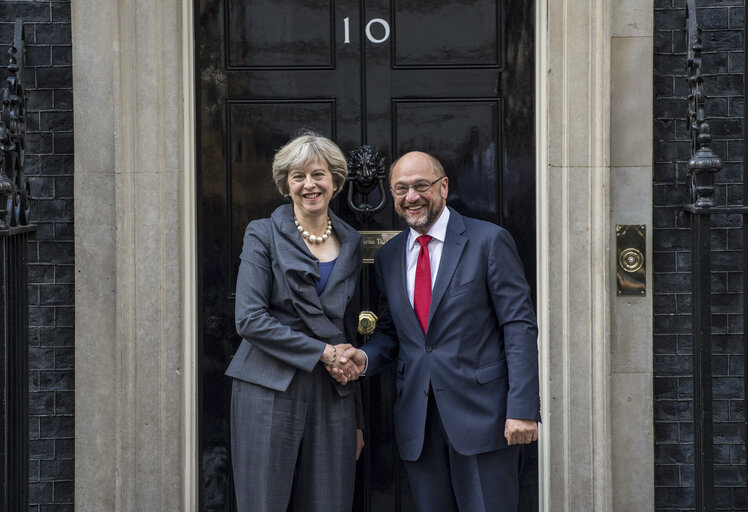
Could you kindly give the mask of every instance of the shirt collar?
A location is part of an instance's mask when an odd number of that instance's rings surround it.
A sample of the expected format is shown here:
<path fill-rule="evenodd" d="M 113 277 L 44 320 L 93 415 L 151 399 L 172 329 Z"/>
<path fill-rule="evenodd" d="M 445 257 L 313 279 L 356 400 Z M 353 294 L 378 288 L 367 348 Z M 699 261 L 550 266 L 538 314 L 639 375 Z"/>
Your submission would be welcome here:
<path fill-rule="evenodd" d="M 426 234 L 443 243 L 445 241 L 447 228 L 450 215 L 449 208 L 445 206 L 439 217 Z M 408 248 L 412 250 L 417 241 L 415 240 L 422 234 L 410 227 Z"/>

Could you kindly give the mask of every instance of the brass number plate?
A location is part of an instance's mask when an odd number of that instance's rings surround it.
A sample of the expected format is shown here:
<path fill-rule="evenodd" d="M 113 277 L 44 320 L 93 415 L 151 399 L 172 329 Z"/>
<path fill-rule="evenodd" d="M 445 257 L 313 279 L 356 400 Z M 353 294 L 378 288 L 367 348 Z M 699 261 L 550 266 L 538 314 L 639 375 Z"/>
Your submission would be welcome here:
<path fill-rule="evenodd" d="M 359 231 L 359 233 L 362 237 L 363 251 L 363 263 L 374 263 L 374 255 L 378 249 L 395 236 L 401 232 L 399 231 Z"/>

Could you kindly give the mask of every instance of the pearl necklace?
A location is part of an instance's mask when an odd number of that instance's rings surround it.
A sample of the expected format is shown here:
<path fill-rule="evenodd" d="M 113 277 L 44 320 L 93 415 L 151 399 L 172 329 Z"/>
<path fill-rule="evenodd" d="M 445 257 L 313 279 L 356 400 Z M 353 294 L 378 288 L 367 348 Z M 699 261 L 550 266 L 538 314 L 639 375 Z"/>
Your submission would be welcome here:
<path fill-rule="evenodd" d="M 305 240 L 306 239 L 311 243 L 322 243 L 328 239 L 332 232 L 331 220 L 328 218 L 327 222 L 327 226 L 326 230 L 324 234 L 320 236 L 312 235 L 301 226 L 295 216 L 294 218 L 294 222 L 297 229 Z"/>

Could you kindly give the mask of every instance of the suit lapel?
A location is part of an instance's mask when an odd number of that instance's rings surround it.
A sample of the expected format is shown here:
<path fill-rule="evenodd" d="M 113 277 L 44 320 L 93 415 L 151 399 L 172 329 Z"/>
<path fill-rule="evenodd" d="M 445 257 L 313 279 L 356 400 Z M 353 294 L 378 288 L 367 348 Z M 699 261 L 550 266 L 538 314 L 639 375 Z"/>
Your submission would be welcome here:
<path fill-rule="evenodd" d="M 465 230 L 464 222 L 462 216 L 452 209 L 450 209 L 450 217 L 448 225 L 436 280 L 432 293 L 432 297 L 429 311 L 428 324 L 430 326 L 432 318 L 442 299 L 448 285 L 451 280 L 456 268 L 458 262 L 463 252 L 467 239 L 463 234 Z"/>
<path fill-rule="evenodd" d="M 308 285 L 320 279 L 318 263 L 297 231 L 293 221 L 293 207 L 289 203 L 276 209 L 271 216 L 275 226 L 274 240 L 275 250 L 275 256 L 281 269 L 284 284 L 293 305 L 299 315 L 312 332 L 321 339 L 326 339 L 341 335 L 341 331 L 330 319 L 333 315 L 328 314 L 318 296 L 314 287 Z M 332 308 L 338 316 L 342 316 L 342 308 Z"/>
<path fill-rule="evenodd" d="M 395 244 L 393 248 L 395 256 L 390 272 L 384 278 L 388 280 L 388 287 L 396 291 L 395 301 L 390 303 L 390 308 L 404 305 L 405 317 L 408 323 L 406 329 L 419 333 L 423 337 L 423 331 L 411 305 L 407 290 L 407 245 L 410 229 L 405 229 L 395 238 L 390 243 Z"/>

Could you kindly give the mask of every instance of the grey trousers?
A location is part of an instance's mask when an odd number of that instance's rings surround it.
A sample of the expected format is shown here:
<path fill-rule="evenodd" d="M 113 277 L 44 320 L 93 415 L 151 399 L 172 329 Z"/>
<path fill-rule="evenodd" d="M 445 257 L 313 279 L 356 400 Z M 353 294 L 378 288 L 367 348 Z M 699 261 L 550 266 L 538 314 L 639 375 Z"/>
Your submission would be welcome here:
<path fill-rule="evenodd" d="M 285 512 L 292 501 L 296 512 L 342 512 L 351 511 L 355 480 L 356 421 L 354 394 L 341 398 L 333 386 L 331 378 L 320 363 L 310 374 L 299 370 L 284 393 L 235 379 L 232 388 L 231 417 L 231 435 L 232 459 L 238 512 Z"/>

